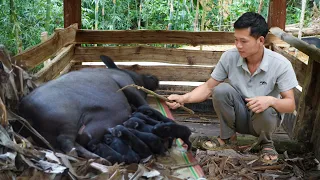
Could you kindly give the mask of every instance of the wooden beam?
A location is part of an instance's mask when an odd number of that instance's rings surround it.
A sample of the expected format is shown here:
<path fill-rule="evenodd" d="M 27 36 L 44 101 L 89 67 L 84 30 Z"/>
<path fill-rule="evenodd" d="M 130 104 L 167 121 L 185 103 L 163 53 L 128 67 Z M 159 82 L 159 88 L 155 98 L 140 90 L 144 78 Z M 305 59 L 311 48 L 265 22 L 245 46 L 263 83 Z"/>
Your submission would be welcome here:
<path fill-rule="evenodd" d="M 79 28 L 81 28 L 81 0 L 63 0 L 64 12 L 64 26 L 65 28 L 70 26 L 71 25 L 75 23 L 77 23 Z"/>
<path fill-rule="evenodd" d="M 297 58 L 281 49 L 281 48 L 275 45 L 273 45 L 273 50 L 278 53 L 282 55 L 288 59 L 291 63 L 296 74 L 298 82 L 299 82 L 300 86 L 303 86 L 305 78 L 307 71 L 307 64 L 306 64 Z"/>
<path fill-rule="evenodd" d="M 27 70 L 31 69 L 48 59 L 56 53 L 63 47 L 74 42 L 75 34 L 76 34 L 77 24 L 75 24 L 65 29 L 62 29 L 56 30 L 54 34 L 47 40 L 17 55 L 12 58 L 16 61 L 16 64 L 26 70 Z"/>
<path fill-rule="evenodd" d="M 101 62 L 100 55 L 107 55 L 115 61 L 140 61 L 159 62 L 176 64 L 197 65 L 212 65 L 216 64 L 222 55 L 223 51 L 203 51 L 193 50 L 179 49 L 159 48 L 143 46 L 133 47 L 118 46 L 120 47 L 76 47 L 75 51 L 75 55 L 73 59 L 74 62 L 92 62 L 97 61 Z"/>
<path fill-rule="evenodd" d="M 140 74 L 151 74 L 157 76 L 160 81 L 188 81 L 203 82 L 208 80 L 209 79 L 214 67 L 205 67 L 183 66 L 150 66 L 134 65 L 130 66 L 121 65 L 117 66 L 122 69 L 126 69 L 134 71 Z M 83 68 L 90 68 L 94 67 L 101 68 L 106 67 L 103 65 L 99 66 L 85 65 L 76 65 L 72 67 L 72 70 L 77 70 Z"/>
<path fill-rule="evenodd" d="M 315 55 L 311 55 L 308 62 L 307 74 L 300 99 L 298 113 L 296 123 L 294 127 L 294 138 L 302 142 L 310 142 L 313 133 L 313 129 L 316 121 L 318 122 L 317 118 L 319 118 L 317 110 L 320 109 L 320 71 L 320 63 L 314 60 L 319 57 Z M 319 137 L 318 129 L 314 130 L 318 134 L 313 136 Z"/>
<path fill-rule="evenodd" d="M 268 21 L 268 26 L 269 28 L 274 27 L 278 27 L 284 30 L 285 29 L 286 17 L 286 0 L 270 0 L 269 3 Z"/>
<path fill-rule="evenodd" d="M 270 32 L 281 39 L 289 44 L 294 47 L 306 54 L 310 57 L 310 56 L 317 57 L 313 59 L 316 60 L 314 61 L 320 62 L 320 49 L 317 48 L 313 45 L 311 45 L 289 34 L 276 27 L 270 29 Z"/>
<path fill-rule="evenodd" d="M 83 44 L 136 44 L 134 43 L 141 44 L 155 43 L 166 44 L 189 44 L 195 46 L 199 45 L 214 44 L 218 45 L 221 44 L 234 44 L 234 37 L 233 32 L 211 32 L 205 31 L 201 32 L 179 31 L 155 30 L 120 30 L 116 31 L 86 30 L 78 30 L 76 37 L 76 43 Z M 266 38 L 266 44 L 270 43 L 275 36 L 271 35 Z"/>
<path fill-rule="evenodd" d="M 76 45 L 69 45 L 69 46 L 62 49 L 60 53 L 52 60 L 48 63 L 48 65 L 43 68 L 36 74 L 35 75 L 33 79 L 38 84 L 40 84 L 48 81 L 59 75 L 60 75 L 60 73 L 69 63 L 74 52 L 74 46 Z"/>

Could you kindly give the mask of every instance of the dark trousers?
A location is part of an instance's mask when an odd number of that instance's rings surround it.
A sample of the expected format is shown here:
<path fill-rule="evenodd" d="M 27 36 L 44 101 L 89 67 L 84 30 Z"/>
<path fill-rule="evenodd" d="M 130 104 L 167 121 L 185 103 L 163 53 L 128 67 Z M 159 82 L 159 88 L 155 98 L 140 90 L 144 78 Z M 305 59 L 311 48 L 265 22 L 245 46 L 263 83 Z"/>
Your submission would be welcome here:
<path fill-rule="evenodd" d="M 273 145 L 273 142 L 271 136 L 279 126 L 281 121 L 279 114 L 274 108 L 270 107 L 264 111 L 260 113 L 255 113 L 249 110 L 244 99 L 230 84 L 226 83 L 221 83 L 213 89 L 212 95 L 213 99 L 213 105 L 216 112 L 220 121 L 220 135 L 221 139 L 228 139 L 237 132 L 243 134 L 248 134 L 256 136 L 260 138 L 260 144 L 268 144 Z"/>

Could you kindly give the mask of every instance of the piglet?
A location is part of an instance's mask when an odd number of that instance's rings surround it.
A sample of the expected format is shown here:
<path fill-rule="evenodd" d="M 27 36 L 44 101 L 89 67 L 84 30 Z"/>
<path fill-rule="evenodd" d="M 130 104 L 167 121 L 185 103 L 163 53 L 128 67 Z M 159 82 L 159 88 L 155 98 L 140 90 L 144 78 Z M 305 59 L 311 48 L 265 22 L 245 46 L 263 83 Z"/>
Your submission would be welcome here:
<path fill-rule="evenodd" d="M 189 145 L 188 146 L 188 150 L 192 149 L 191 148 L 191 143 L 189 140 L 189 138 L 191 134 L 191 130 L 186 126 L 171 122 L 166 122 L 168 123 L 163 123 L 155 125 L 152 131 L 152 133 L 160 137 L 161 138 L 179 138 L 183 140 L 185 144 Z"/>
<path fill-rule="evenodd" d="M 136 117 L 132 117 L 123 123 L 125 127 L 138 130 L 142 132 L 145 132 L 152 133 L 153 126 L 145 123 L 146 122 Z"/>
<path fill-rule="evenodd" d="M 135 117 L 140 119 L 144 121 L 145 121 L 145 123 L 153 126 L 159 123 L 161 123 L 157 120 L 153 119 L 146 115 L 141 112 L 134 112 L 132 115 L 132 117 Z"/>
<path fill-rule="evenodd" d="M 113 149 L 118 152 L 122 155 L 124 156 L 125 162 L 125 163 L 129 164 L 134 163 L 139 163 L 140 159 L 139 155 L 131 149 L 131 147 L 123 142 L 120 138 L 116 137 L 111 134 L 107 133 L 108 134 L 105 134 L 103 138 L 103 142 L 110 146 Z"/>
<path fill-rule="evenodd" d="M 121 125 L 117 125 L 116 127 L 110 129 L 110 132 L 112 132 L 112 135 L 120 138 L 127 144 L 132 147 L 132 148 L 140 157 L 141 158 L 146 158 L 153 154 L 152 153 L 148 146 L 141 140 L 138 138 L 125 127 Z"/>
<path fill-rule="evenodd" d="M 141 132 L 134 129 L 128 129 L 128 130 L 141 140 L 146 144 L 147 144 L 150 149 L 153 153 L 158 154 L 164 155 L 166 150 L 164 146 L 164 145 L 159 137 L 154 134 L 145 132 Z"/>
<path fill-rule="evenodd" d="M 114 150 L 106 144 L 104 143 L 99 142 L 97 139 L 91 139 L 87 145 L 87 149 L 103 158 L 107 159 L 108 161 L 112 163 L 112 164 L 117 163 L 125 162 L 124 157 L 119 153 Z"/>

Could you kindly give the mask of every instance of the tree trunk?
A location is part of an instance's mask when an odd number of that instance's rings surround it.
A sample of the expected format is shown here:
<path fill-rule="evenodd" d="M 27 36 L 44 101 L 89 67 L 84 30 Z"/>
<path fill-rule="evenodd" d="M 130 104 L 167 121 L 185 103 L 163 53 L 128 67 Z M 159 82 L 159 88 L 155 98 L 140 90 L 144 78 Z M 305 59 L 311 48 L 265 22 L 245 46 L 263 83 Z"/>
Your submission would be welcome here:
<path fill-rule="evenodd" d="M 306 0 L 302 0 L 302 6 L 300 19 L 299 30 L 298 34 L 298 38 L 301 39 L 302 35 L 302 30 L 304 22 L 304 18 L 306 5 Z"/>
<path fill-rule="evenodd" d="M 10 23 L 12 23 L 13 25 L 14 21 L 14 11 L 15 13 L 14 8 L 15 10 L 14 4 L 14 0 L 10 0 L 10 6 L 9 4 L 10 10 Z"/>
<path fill-rule="evenodd" d="M 139 9 L 139 16 L 138 25 L 138 29 L 141 29 L 141 23 L 142 9 L 142 0 L 140 0 Z"/>
<path fill-rule="evenodd" d="M 99 29 L 98 28 L 99 19 L 98 21 L 99 16 L 99 12 L 98 14 L 99 10 L 99 0 L 95 0 L 95 30 Z"/>
<path fill-rule="evenodd" d="M 260 15 L 263 7 L 263 0 L 260 0 L 259 9 L 258 8 L 258 12 Z"/>
<path fill-rule="evenodd" d="M 102 1 L 102 24 L 101 28 L 104 29 L 105 29 L 105 3 L 106 2 Z"/>
<path fill-rule="evenodd" d="M 170 0 L 170 10 L 169 19 L 169 23 L 172 23 L 173 15 L 174 8 L 173 4 L 173 0 Z M 172 30 L 171 28 L 170 30 Z"/>
<path fill-rule="evenodd" d="M 23 48 L 22 41 L 20 37 L 21 30 L 20 27 L 19 22 L 17 20 L 17 13 L 16 15 L 14 0 L 10 0 L 10 19 L 11 25 L 14 30 L 16 44 L 17 50 L 18 53 L 22 52 Z"/>
<path fill-rule="evenodd" d="M 194 25 L 194 31 L 198 31 L 198 24 L 199 10 L 199 1 L 201 0 L 197 0 L 196 15 L 195 14 Z"/>
<path fill-rule="evenodd" d="M 131 29 L 130 28 L 131 23 L 130 18 L 130 0 L 128 0 L 127 3 L 128 10 L 127 23 L 127 30 Z"/>
<path fill-rule="evenodd" d="M 46 13 L 46 21 L 45 28 L 47 32 L 50 32 L 50 27 L 51 13 L 51 0 L 47 0 Z"/>
<path fill-rule="evenodd" d="M 205 8 L 203 8 L 201 22 L 200 31 L 203 31 L 204 30 L 204 26 L 205 22 L 206 12 Z M 200 49 L 201 51 L 203 47 L 203 46 L 201 44 Z M 207 0 L 205 0 L 204 4 L 205 3 L 206 6 L 207 4 Z"/>

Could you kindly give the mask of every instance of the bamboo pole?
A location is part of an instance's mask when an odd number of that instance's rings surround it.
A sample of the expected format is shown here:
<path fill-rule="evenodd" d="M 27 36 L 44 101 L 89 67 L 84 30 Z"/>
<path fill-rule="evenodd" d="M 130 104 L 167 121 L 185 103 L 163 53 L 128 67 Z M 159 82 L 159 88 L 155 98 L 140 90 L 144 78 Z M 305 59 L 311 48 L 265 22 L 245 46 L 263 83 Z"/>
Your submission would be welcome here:
<path fill-rule="evenodd" d="M 304 18 L 306 5 L 306 0 L 302 0 L 302 5 L 301 14 L 299 27 L 298 38 L 301 39 L 302 35 L 302 30 L 304 22 Z"/>
<path fill-rule="evenodd" d="M 140 0 L 139 9 L 139 14 L 138 25 L 138 29 L 141 29 L 141 23 L 142 9 L 142 0 Z"/>
<path fill-rule="evenodd" d="M 200 30 L 201 31 L 205 30 L 204 29 L 204 26 L 205 22 L 206 12 L 205 8 L 203 8 L 202 15 L 201 23 Z M 200 46 L 200 50 L 201 52 L 203 47 L 201 44 Z M 207 5 L 207 0 L 205 0 L 205 5 Z"/>
<path fill-rule="evenodd" d="M 197 0 L 196 15 L 195 14 L 194 25 L 194 31 L 198 31 L 198 27 L 197 29 L 198 26 L 198 22 L 199 12 L 199 5 L 200 1 L 199 3 L 200 0 Z"/>
<path fill-rule="evenodd" d="M 98 30 L 98 23 L 99 13 L 98 15 L 99 9 L 99 0 L 95 0 L 95 30 Z"/>
<path fill-rule="evenodd" d="M 263 7 L 263 0 L 260 0 L 258 12 L 260 15 Z"/>
<path fill-rule="evenodd" d="M 304 18 L 306 5 L 306 0 L 302 0 L 302 6 L 300 19 L 299 28 L 298 35 L 298 39 L 301 39 L 302 35 L 302 30 L 304 22 Z M 295 53 L 295 55 L 296 57 L 298 52 L 296 48 Z"/>
<path fill-rule="evenodd" d="M 45 27 L 46 31 L 50 32 L 49 31 L 50 27 L 51 13 L 51 0 L 47 0 L 46 9 L 46 23 Z"/>

